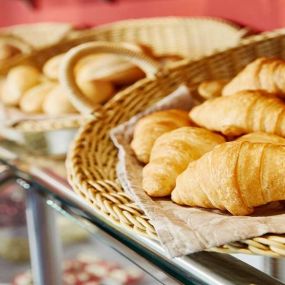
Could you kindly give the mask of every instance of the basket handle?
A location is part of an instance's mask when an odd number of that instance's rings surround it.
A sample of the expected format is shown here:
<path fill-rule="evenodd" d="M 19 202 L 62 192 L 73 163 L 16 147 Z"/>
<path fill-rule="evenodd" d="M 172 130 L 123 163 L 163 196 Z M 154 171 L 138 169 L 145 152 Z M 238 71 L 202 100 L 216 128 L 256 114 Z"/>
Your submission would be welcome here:
<path fill-rule="evenodd" d="M 70 100 L 73 105 L 83 114 L 90 113 L 96 109 L 100 109 L 102 105 L 95 106 L 91 102 L 81 91 L 76 83 L 75 76 L 73 71 L 75 66 L 79 59 L 85 56 L 96 53 L 107 53 L 116 54 L 121 56 L 127 60 L 130 61 L 138 66 L 145 72 L 147 77 L 154 77 L 158 72 L 161 66 L 157 62 L 152 59 L 144 54 L 137 51 L 131 44 L 125 43 L 96 42 L 95 42 L 91 42 L 82 44 L 71 49 L 66 53 L 62 61 L 60 69 L 60 77 L 59 75 L 60 83 L 66 88 Z"/>

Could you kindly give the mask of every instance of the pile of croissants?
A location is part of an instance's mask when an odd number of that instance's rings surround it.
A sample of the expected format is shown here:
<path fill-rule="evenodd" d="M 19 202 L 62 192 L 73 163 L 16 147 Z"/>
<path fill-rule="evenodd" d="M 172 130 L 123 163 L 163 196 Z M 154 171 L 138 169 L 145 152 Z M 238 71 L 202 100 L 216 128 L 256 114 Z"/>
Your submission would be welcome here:
<path fill-rule="evenodd" d="M 198 90 L 203 97 L 210 98 L 188 112 L 174 109 L 156 112 L 146 116 L 139 120 L 135 127 L 131 146 L 137 159 L 144 164 L 142 185 L 145 192 L 152 197 L 163 197 L 171 195 L 172 201 L 180 205 L 201 207 L 226 211 L 234 215 L 249 215 L 254 211 L 254 207 L 261 206 L 273 201 L 285 200 L 285 101 L 285 61 L 271 58 L 258 58 L 247 66 L 230 81 L 203 82 Z"/>

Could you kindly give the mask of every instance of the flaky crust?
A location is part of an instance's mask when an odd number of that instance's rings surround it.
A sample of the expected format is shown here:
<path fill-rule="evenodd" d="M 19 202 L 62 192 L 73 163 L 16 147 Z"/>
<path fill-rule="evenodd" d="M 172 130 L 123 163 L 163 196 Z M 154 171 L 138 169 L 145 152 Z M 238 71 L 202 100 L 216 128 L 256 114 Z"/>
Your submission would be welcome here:
<path fill-rule="evenodd" d="M 285 61 L 279 59 L 267 58 L 259 58 L 249 64 L 237 75 L 225 86 L 222 92 L 223 96 L 232 95 L 242 90 L 255 90 L 259 89 L 274 93 L 276 96 L 285 97 Z"/>
<path fill-rule="evenodd" d="M 242 136 L 237 139 L 236 141 L 245 141 L 255 143 L 268 143 L 285 145 L 285 138 L 272 134 L 270 134 L 262 132 L 253 132 L 255 133 L 250 133 Z"/>
<path fill-rule="evenodd" d="M 190 163 L 187 169 L 177 178 L 176 185 L 171 197 L 174 202 L 182 205 L 197 206 L 207 208 L 215 208 L 228 211 L 234 215 L 247 215 L 252 213 L 254 207 L 266 204 L 272 201 L 285 200 L 285 146 L 272 144 L 241 142 L 230 142 L 219 145 L 196 161 Z"/>
<path fill-rule="evenodd" d="M 255 91 L 241 91 L 231 96 L 224 96 L 208 100 L 202 104 L 193 108 L 190 112 L 189 115 L 192 121 L 198 125 L 215 131 L 219 131 L 226 135 L 238 136 L 247 133 L 260 131 L 274 134 L 285 137 L 285 104 L 279 99 L 274 97 L 269 93 L 259 90 Z"/>
<path fill-rule="evenodd" d="M 184 171 L 190 162 L 197 159 L 217 145 L 226 141 L 222 136 L 211 132 L 205 129 L 193 127 L 183 127 L 167 133 L 159 137 L 155 142 L 150 155 L 150 162 L 143 168 L 143 188 L 147 193 L 149 195 L 153 197 L 161 197 L 170 195 L 175 185 L 176 179 L 179 174 Z"/>
<path fill-rule="evenodd" d="M 146 116 L 139 120 L 135 127 L 134 132 L 133 139 L 131 143 L 131 147 L 139 161 L 144 163 L 148 163 L 152 147 L 156 139 L 160 136 L 165 133 L 181 127 L 190 125 L 190 121 L 187 112 L 180 110 L 173 109 L 169 110 L 156 112 Z"/>

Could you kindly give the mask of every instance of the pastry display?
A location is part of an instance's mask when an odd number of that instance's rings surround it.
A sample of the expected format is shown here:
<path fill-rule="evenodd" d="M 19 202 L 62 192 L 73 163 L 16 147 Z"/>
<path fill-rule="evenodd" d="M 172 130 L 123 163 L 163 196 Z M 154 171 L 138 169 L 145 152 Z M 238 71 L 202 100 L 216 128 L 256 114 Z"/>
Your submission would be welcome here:
<path fill-rule="evenodd" d="M 208 99 L 216 97 L 221 96 L 223 88 L 228 81 L 226 80 L 212 80 L 208 81 L 205 81 L 200 84 L 199 83 L 198 90 L 199 95 L 205 99 Z"/>
<path fill-rule="evenodd" d="M 285 89 L 285 80 L 284 76 L 285 70 L 285 60 L 266 58 L 259 58 L 254 61 L 248 65 L 236 76 L 225 86 L 222 92 L 224 96 L 228 95 L 232 95 L 242 90 L 255 90 L 259 89 L 274 93 L 279 96 L 284 97 Z"/>
<path fill-rule="evenodd" d="M 217 145 L 226 141 L 222 136 L 211 132 L 205 129 L 193 127 L 183 127 L 178 129 L 168 132 L 160 136 L 155 142 L 152 148 L 149 163 L 143 168 L 143 188 L 151 197 L 161 197 L 170 195 L 175 185 L 177 176 L 186 169 L 189 163 L 201 157 L 205 153 L 209 151 Z"/>
<path fill-rule="evenodd" d="M 165 197 L 171 194 L 171 200 L 175 203 L 186 206 L 220 210 L 235 215 L 251 215 L 256 207 L 276 201 L 285 200 L 285 182 L 284 177 L 285 155 L 285 104 L 282 97 L 285 92 L 285 62 L 277 59 L 259 58 L 248 65 L 235 77 L 231 81 L 219 80 L 202 82 L 198 87 L 199 94 L 206 100 L 189 111 L 190 123 L 185 116 L 185 111 L 179 110 L 168 110 L 157 112 L 144 117 L 138 121 L 134 128 L 131 146 L 138 160 L 146 164 L 142 169 L 142 188 L 150 197 Z"/>
<path fill-rule="evenodd" d="M 51 57 L 43 64 L 41 70 L 33 66 L 31 60 L 28 65 L 19 65 L 14 67 L 9 70 L 5 77 L 0 79 L 0 103 L 7 107 L 17 108 L 25 114 L 44 114 L 54 116 L 76 113 L 77 111 L 70 101 L 67 93 L 61 88 L 55 86 L 59 84 L 59 71 L 65 54 L 61 53 Z M 138 67 L 129 61 L 118 55 L 105 53 L 94 54 L 83 56 L 79 58 L 73 71 L 76 83 L 83 95 L 87 97 L 89 103 L 95 107 L 99 104 L 104 104 L 115 95 L 117 91 L 122 89 L 140 79 L 145 77 L 145 73 Z M 15 55 L 18 53 L 17 49 L 9 45 L 4 45 L 0 43 L 0 59 L 6 59 Z M 126 44 L 128 48 L 140 53 L 149 53 L 149 48 L 134 44 Z"/>
<path fill-rule="evenodd" d="M 284 102 L 268 93 L 265 91 L 258 90 L 254 91 L 241 91 L 231 96 L 224 96 L 208 100 L 202 104 L 193 108 L 189 115 L 192 121 L 198 125 L 214 131 L 218 131 L 226 135 L 237 136 L 247 133 L 261 131 L 278 135 L 285 136 L 285 106 Z"/>
<path fill-rule="evenodd" d="M 159 111 L 146 116 L 139 120 L 139 121 L 135 127 L 133 138 L 131 146 L 138 160 L 143 163 L 148 163 L 149 161 L 151 150 L 156 139 L 163 134 L 172 130 L 185 126 L 190 126 L 190 121 L 187 112 L 181 110 L 171 109 L 173 110 Z"/>
<path fill-rule="evenodd" d="M 188 167 L 177 179 L 175 188 L 172 193 L 171 199 L 178 204 L 208 208 L 214 208 L 228 211 L 234 215 L 248 215 L 253 212 L 253 208 L 271 202 L 285 199 L 285 182 L 284 178 L 285 156 L 285 146 L 281 145 L 260 143 L 238 142 L 229 142 L 218 146 L 198 160 L 190 163 Z"/>

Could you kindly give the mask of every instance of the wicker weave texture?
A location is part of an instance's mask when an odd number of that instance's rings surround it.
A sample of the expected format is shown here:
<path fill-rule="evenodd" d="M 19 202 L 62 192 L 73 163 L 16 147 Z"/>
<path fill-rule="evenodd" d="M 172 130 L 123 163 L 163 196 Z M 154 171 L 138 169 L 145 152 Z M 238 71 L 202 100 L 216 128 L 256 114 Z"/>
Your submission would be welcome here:
<path fill-rule="evenodd" d="M 156 237 L 155 231 L 148 219 L 124 192 L 116 177 L 117 151 L 109 137 L 109 131 L 119 124 L 129 119 L 134 115 L 144 110 L 173 91 L 183 83 L 188 85 L 193 92 L 198 82 L 205 80 L 225 78 L 231 78 L 247 64 L 256 58 L 262 56 L 270 56 L 285 58 L 285 29 L 249 38 L 243 41 L 238 47 L 195 61 L 186 60 L 173 66 L 166 72 L 162 72 L 155 78 L 146 78 L 121 92 L 106 104 L 101 111 L 101 115 L 85 124 L 81 129 L 76 138 L 70 151 L 67 161 L 67 168 L 70 182 L 77 193 L 93 206 L 94 210 L 125 229 L 132 230 L 152 238 Z M 271 235 L 233 243 L 211 250 L 228 253 L 238 252 L 245 253 L 262 254 L 270 256 L 285 256 L 285 237 L 281 235 Z"/>

